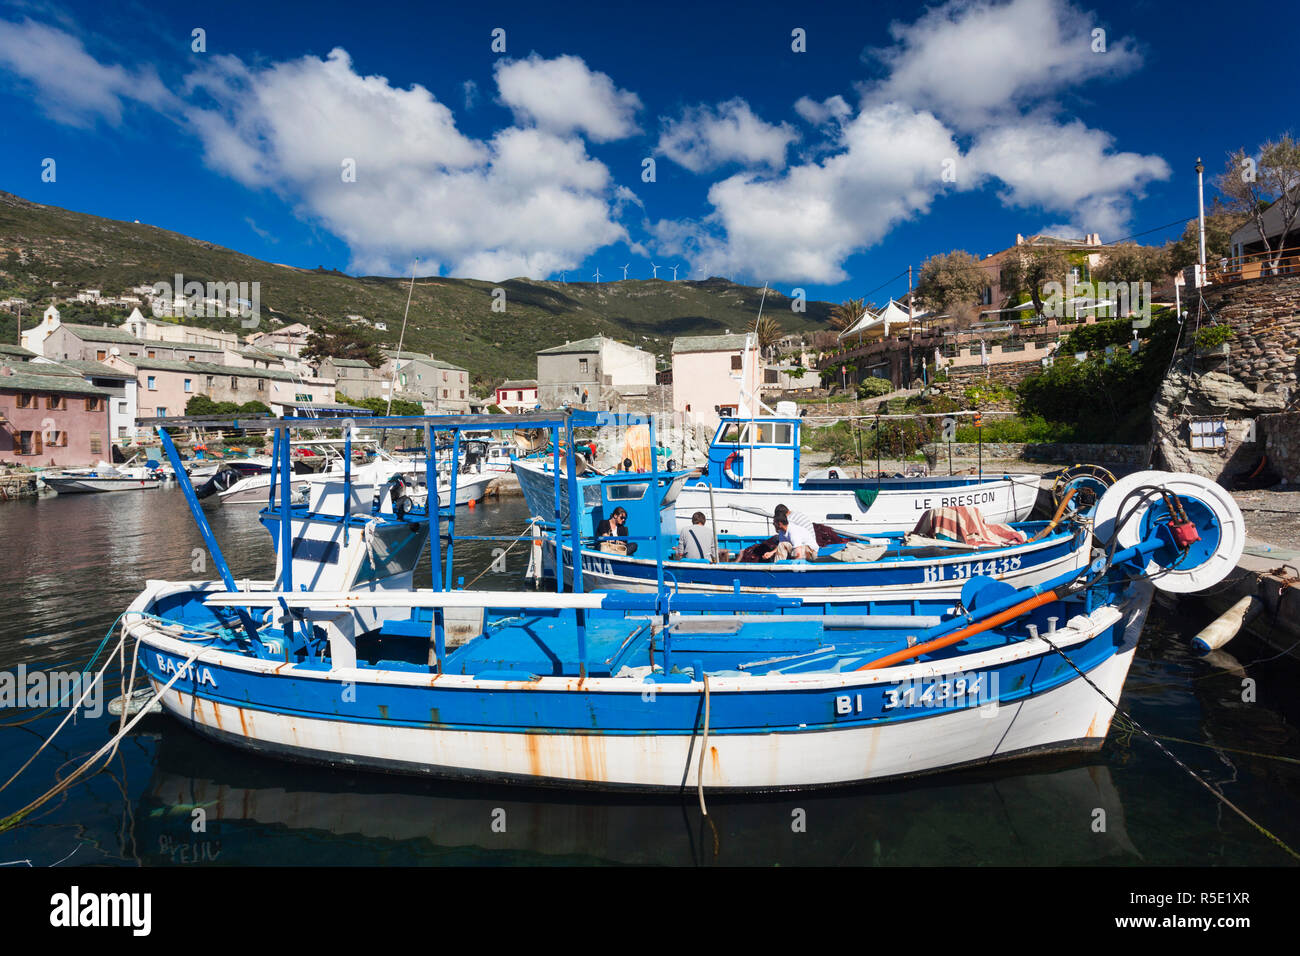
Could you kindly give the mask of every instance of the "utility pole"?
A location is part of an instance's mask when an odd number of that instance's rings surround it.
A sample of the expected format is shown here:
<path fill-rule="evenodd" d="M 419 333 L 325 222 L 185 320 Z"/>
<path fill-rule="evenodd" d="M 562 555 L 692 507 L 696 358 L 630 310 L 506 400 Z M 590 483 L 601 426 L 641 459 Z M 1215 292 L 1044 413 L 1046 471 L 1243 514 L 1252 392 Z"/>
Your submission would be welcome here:
<path fill-rule="evenodd" d="M 913 268 L 909 263 L 908 270 L 908 314 L 909 318 L 908 335 L 908 368 L 906 380 L 900 384 L 902 388 L 910 388 L 910 383 L 913 377 L 913 318 L 914 314 L 913 301 Z"/>

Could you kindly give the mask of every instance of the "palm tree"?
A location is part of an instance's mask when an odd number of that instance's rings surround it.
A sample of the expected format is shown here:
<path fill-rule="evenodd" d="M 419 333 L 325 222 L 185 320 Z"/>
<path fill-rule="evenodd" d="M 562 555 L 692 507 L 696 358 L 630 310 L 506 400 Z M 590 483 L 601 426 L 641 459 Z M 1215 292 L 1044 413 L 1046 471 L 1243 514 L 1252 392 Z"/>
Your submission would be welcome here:
<path fill-rule="evenodd" d="M 832 308 L 829 322 L 831 329 L 837 332 L 843 332 L 852 326 L 862 315 L 865 310 L 865 300 L 860 298 L 848 300 Z"/>
<path fill-rule="evenodd" d="M 783 331 L 775 319 L 768 317 L 759 320 L 756 326 L 756 332 L 760 353 L 765 356 L 769 355 L 783 336 Z"/>

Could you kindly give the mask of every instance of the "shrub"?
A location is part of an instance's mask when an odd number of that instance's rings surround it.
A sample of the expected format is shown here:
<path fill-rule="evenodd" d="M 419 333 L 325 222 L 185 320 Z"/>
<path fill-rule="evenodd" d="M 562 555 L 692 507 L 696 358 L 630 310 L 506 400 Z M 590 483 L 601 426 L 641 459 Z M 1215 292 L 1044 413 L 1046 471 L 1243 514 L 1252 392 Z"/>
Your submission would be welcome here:
<path fill-rule="evenodd" d="M 1194 342 L 1197 347 L 1203 349 L 1210 349 L 1226 343 L 1234 334 L 1230 326 L 1221 324 L 1217 324 L 1202 328 L 1194 335 Z"/>
<path fill-rule="evenodd" d="M 857 398 L 862 399 L 882 396 L 894 391 L 894 386 L 888 379 L 872 377 L 861 382 L 857 387 Z"/>

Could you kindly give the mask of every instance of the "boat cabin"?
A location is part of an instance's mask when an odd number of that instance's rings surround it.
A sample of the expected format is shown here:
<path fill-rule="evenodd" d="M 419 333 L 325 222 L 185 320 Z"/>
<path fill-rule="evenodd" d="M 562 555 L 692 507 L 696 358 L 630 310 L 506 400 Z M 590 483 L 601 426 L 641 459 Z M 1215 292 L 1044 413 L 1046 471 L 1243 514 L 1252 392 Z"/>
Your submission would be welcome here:
<path fill-rule="evenodd" d="M 738 488 L 759 486 L 797 488 L 799 483 L 801 419 L 795 417 L 765 417 L 754 419 L 722 419 L 710 445 L 707 478 L 701 482 L 717 488 Z"/>

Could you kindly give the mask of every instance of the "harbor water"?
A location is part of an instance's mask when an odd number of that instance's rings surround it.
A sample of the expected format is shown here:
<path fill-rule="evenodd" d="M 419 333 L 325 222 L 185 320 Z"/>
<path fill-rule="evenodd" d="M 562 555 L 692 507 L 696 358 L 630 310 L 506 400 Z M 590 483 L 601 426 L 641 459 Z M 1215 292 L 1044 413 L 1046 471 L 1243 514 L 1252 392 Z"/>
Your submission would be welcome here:
<path fill-rule="evenodd" d="M 104 771 L 74 786 L 0 837 L 0 864 L 161 865 L 478 865 L 625 864 L 784 866 L 797 865 L 1286 865 L 1286 854 L 1224 806 L 1141 734 L 1118 719 L 1103 749 L 852 789 L 709 799 L 709 818 L 702 816 L 693 790 L 678 797 L 620 796 L 454 783 L 296 764 L 254 756 L 207 741 L 162 715 L 144 718 Z M 12 676 L 80 669 L 107 635 L 116 640 L 115 621 L 148 580 L 217 577 L 178 489 L 42 498 L 0 506 L 0 673 Z M 1300 846 L 1300 692 L 1300 664 L 1242 635 L 1213 664 L 1190 651 L 1189 639 L 1209 618 L 1193 603 L 1154 607 L 1120 706 L 1189 767 L 1290 846 Z M 100 716 L 79 715 L 16 781 L 0 792 L 0 819 L 39 796 L 110 738 L 117 721 L 102 706 Z M 236 579 L 271 577 L 274 556 L 254 506 L 225 506 L 208 514 Z M 0 778 L 8 778 L 54 730 L 64 711 L 0 706 Z M 490 568 L 503 541 L 457 544 L 457 575 L 480 588 L 521 589 L 528 550 L 526 538 L 504 555 L 505 571 Z M 508 498 L 457 511 L 457 534 L 522 536 L 529 521 L 523 499 Z M 117 693 L 120 665 L 113 663 L 102 705 Z M 415 584 L 429 586 L 427 562 Z"/>

